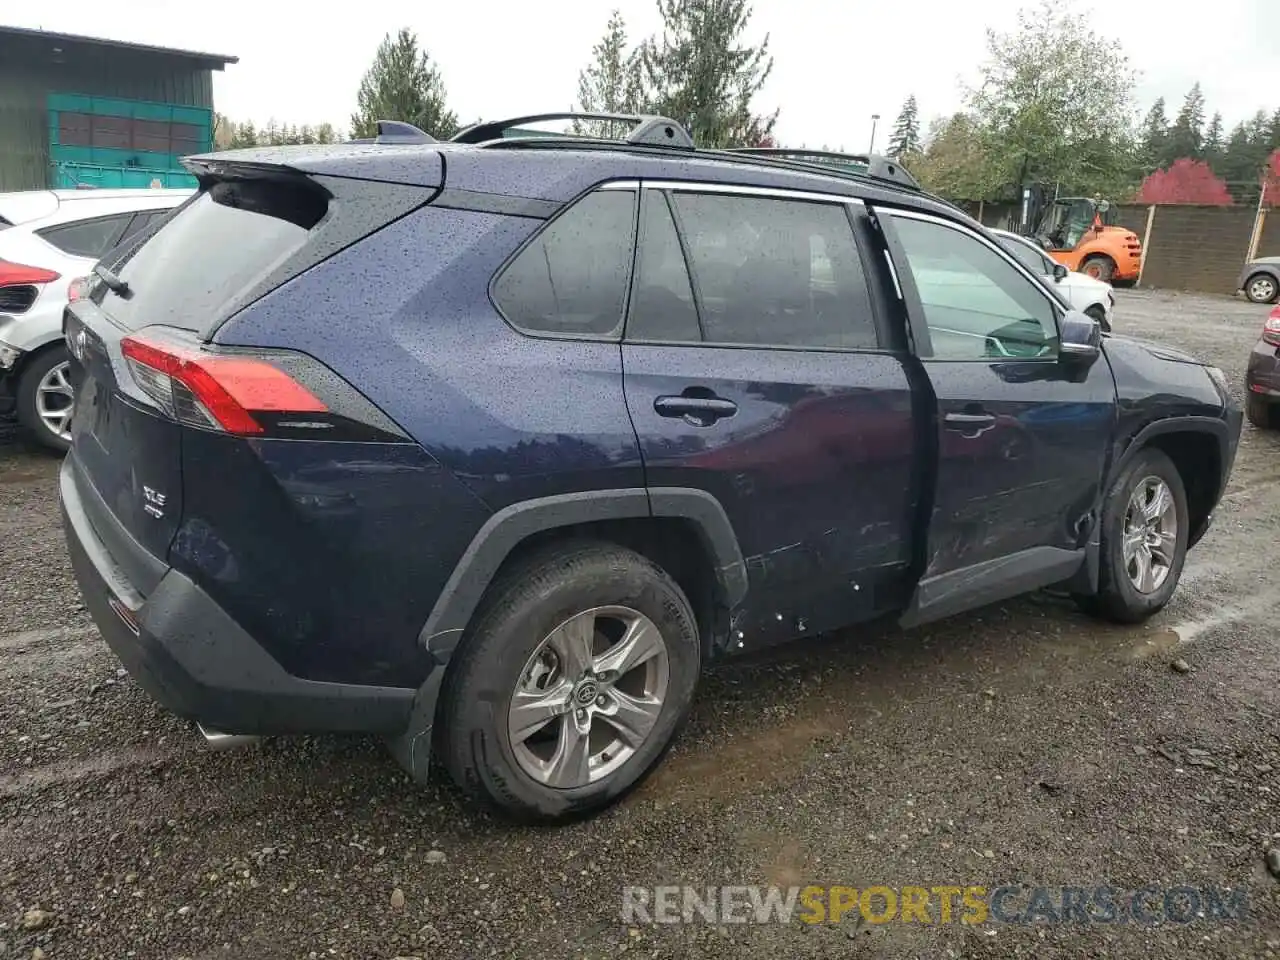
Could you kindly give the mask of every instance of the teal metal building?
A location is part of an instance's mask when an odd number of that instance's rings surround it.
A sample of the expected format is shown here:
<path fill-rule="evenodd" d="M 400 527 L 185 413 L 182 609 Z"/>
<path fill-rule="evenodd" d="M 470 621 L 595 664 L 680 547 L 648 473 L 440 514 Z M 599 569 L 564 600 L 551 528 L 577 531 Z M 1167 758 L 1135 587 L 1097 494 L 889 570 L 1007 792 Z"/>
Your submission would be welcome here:
<path fill-rule="evenodd" d="M 0 192 L 51 187 L 99 186 L 108 187 L 185 186 L 195 184 L 178 163 L 180 157 L 211 149 L 213 138 L 212 72 L 238 62 L 236 57 L 19 28 L 0 26 Z"/>

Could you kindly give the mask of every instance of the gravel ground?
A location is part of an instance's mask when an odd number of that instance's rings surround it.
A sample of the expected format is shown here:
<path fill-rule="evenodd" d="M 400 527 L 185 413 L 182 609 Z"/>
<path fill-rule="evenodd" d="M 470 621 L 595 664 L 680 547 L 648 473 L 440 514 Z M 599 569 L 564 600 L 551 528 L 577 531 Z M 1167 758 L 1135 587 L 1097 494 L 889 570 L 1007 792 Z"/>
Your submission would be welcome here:
<path fill-rule="evenodd" d="M 514 829 L 473 810 L 449 784 L 413 791 L 375 740 L 328 738 L 280 740 L 235 753 L 207 753 L 190 727 L 161 712 L 120 670 L 88 621 L 72 582 L 56 515 L 53 460 L 0 433 L 0 955 L 25 958 L 146 958 L 643 957 L 1240 957 L 1280 956 L 1280 883 L 1268 876 L 1263 857 L 1273 836 L 1280 845 L 1280 648 L 1273 625 L 1280 594 L 1270 589 L 1280 504 L 1280 439 L 1246 428 L 1231 488 L 1210 536 L 1192 554 L 1175 600 L 1161 616 L 1139 628 L 1100 627 L 1052 596 L 1034 596 L 910 632 L 865 630 L 718 667 L 701 687 L 691 726 L 659 772 L 628 802 L 593 821 L 557 830 Z M 627 927 L 619 919 L 622 884 L 996 885 L 1016 883 L 1122 887 L 1220 884 L 1248 891 L 1249 920 L 1156 925 L 684 925 Z M 1236 385 L 1266 309 L 1227 299 L 1123 291 L 1116 330 L 1167 341 L 1220 364 Z"/>

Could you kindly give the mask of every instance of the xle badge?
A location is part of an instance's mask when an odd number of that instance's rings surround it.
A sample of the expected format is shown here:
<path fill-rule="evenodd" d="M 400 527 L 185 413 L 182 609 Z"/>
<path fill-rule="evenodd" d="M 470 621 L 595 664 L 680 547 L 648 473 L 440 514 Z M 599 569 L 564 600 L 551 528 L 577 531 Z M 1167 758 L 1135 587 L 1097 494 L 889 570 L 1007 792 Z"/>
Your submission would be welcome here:
<path fill-rule="evenodd" d="M 143 486 L 144 500 L 144 508 L 147 513 L 156 518 L 160 518 L 164 516 L 164 512 L 163 508 L 167 499 L 166 495 L 149 487 Z"/>

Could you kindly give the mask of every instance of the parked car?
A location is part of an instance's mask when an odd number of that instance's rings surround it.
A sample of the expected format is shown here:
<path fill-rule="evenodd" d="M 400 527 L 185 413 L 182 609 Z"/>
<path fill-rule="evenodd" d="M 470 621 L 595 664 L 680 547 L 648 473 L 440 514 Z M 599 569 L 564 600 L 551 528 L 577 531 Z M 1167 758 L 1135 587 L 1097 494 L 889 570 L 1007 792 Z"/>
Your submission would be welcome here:
<path fill-rule="evenodd" d="M 1099 322 L 1104 332 L 1111 332 L 1115 300 L 1111 284 L 1081 272 L 1071 271 L 1065 266 L 1054 261 L 1032 240 L 1004 230 L 991 230 L 1002 246 L 1025 266 L 1044 278 L 1071 308 L 1087 314 Z"/>
<path fill-rule="evenodd" d="M 43 190 L 0 194 L 0 387 L 29 434 L 43 445 L 62 452 L 70 444 L 69 423 L 72 411 L 71 387 L 67 378 L 68 358 L 62 335 L 62 314 L 79 281 L 88 275 L 96 260 L 113 247 L 137 237 L 194 193 L 190 190 L 146 189 L 112 190 Z"/>
<path fill-rule="evenodd" d="M 1280 293 L 1280 257 L 1262 257 L 1247 262 L 1243 268 L 1236 288 L 1242 290 L 1250 301 L 1261 304 L 1275 303 Z"/>
<path fill-rule="evenodd" d="M 1276 403 L 1280 403 L 1280 305 L 1271 311 L 1251 352 L 1246 372 L 1246 412 L 1249 420 L 1256 427 L 1267 429 L 1274 427 Z"/>
<path fill-rule="evenodd" d="M 1242 417 L 1221 372 L 1171 348 L 1108 337 L 960 210 L 923 192 L 896 164 L 869 157 L 856 173 L 787 154 L 697 150 L 674 121 L 642 117 L 625 141 L 503 135 L 536 117 L 472 126 L 444 144 L 402 128 L 371 143 L 237 151 L 187 159 L 202 191 L 148 239 L 106 259 L 66 316 L 77 408 L 59 484 L 69 553 L 87 606 L 106 641 L 145 690 L 217 741 L 252 735 L 340 731 L 382 734 L 414 781 L 425 781 L 434 754 L 467 793 L 520 820 L 557 820 L 602 809 L 636 786 L 674 740 L 708 661 L 889 615 L 913 626 L 1052 584 L 1102 618 L 1137 623 L 1169 602 L 1189 550 L 1204 536 L 1233 464 Z"/>

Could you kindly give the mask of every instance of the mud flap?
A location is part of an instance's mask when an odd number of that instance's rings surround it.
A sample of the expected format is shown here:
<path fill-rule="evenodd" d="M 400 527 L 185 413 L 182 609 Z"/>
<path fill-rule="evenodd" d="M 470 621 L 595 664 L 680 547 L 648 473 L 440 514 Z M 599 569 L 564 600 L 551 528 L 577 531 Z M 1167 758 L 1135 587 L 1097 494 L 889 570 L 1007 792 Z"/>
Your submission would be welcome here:
<path fill-rule="evenodd" d="M 443 678 L 445 671 L 444 665 L 437 665 L 417 691 L 407 727 L 400 735 L 387 739 L 388 746 L 394 758 L 416 784 L 424 785 L 429 782 L 429 771 L 433 748 L 433 726 Z"/>

